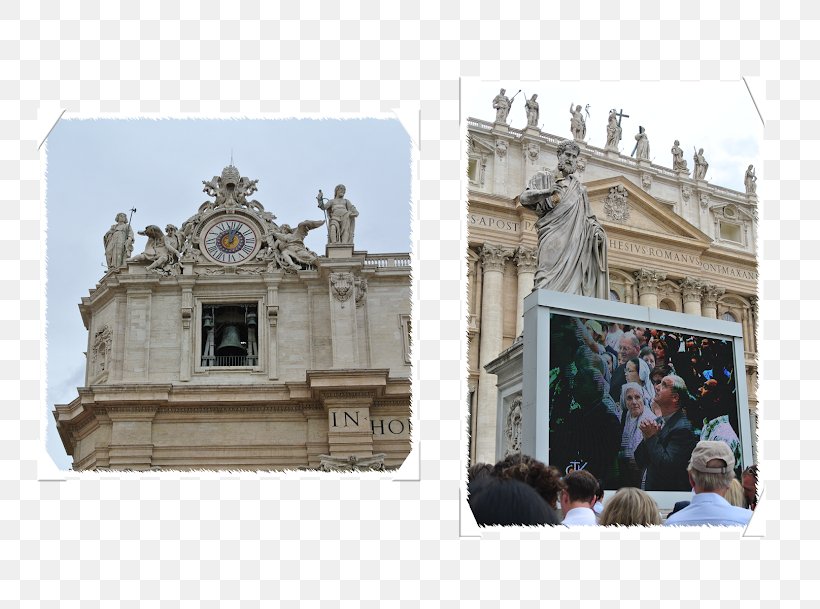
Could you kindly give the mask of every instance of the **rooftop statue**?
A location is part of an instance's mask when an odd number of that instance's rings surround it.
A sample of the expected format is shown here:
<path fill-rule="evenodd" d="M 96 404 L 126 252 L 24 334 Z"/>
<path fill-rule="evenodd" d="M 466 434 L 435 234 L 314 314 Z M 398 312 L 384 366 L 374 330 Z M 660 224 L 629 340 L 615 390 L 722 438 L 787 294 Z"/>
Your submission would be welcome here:
<path fill-rule="evenodd" d="M 694 153 L 694 167 L 693 178 L 697 180 L 704 180 L 709 165 L 704 156 L 703 151 L 703 147 Z"/>
<path fill-rule="evenodd" d="M 525 102 L 525 108 L 527 119 L 527 127 L 538 127 L 539 116 L 540 114 L 539 105 L 537 101 L 537 94 L 533 94 L 531 98 Z"/>
<path fill-rule="evenodd" d="M 756 184 L 757 178 L 755 174 L 754 166 L 750 164 L 745 174 L 744 183 L 746 190 L 746 194 L 756 194 Z"/>
<path fill-rule="evenodd" d="M 569 110 L 572 116 L 571 121 L 571 131 L 574 141 L 584 141 L 586 134 L 586 126 L 582 111 L 581 104 L 574 107 L 572 103 Z"/>
<path fill-rule="evenodd" d="M 650 149 L 648 137 L 643 127 L 639 125 L 639 133 L 635 135 L 636 143 L 633 153 L 638 160 L 650 160 Z"/>
<path fill-rule="evenodd" d="M 614 109 L 609 112 L 607 128 L 607 135 L 605 149 L 618 152 L 618 146 L 622 136 L 622 129 L 618 119 L 618 115 Z"/>
<path fill-rule="evenodd" d="M 320 189 L 317 199 L 319 208 L 327 211 L 328 231 L 328 244 L 354 244 L 355 218 L 359 215 L 354 205 L 344 197 L 347 188 L 342 184 L 338 184 L 335 189 L 333 199 L 325 200 Z"/>
<path fill-rule="evenodd" d="M 675 140 L 671 152 L 673 156 L 673 170 L 678 171 L 688 172 L 687 161 L 683 157 L 683 151 L 680 147 L 679 140 Z"/>
<path fill-rule="evenodd" d="M 278 228 L 270 231 L 267 237 L 268 249 L 266 255 L 271 258 L 282 268 L 296 271 L 302 268 L 299 263 L 310 265 L 314 263 L 318 256 L 304 245 L 304 239 L 309 231 L 324 224 L 325 220 L 315 221 L 307 220 L 300 223 L 295 230 L 285 223 Z"/>
<path fill-rule="evenodd" d="M 107 232 L 104 237 L 104 243 L 107 267 L 109 271 L 116 269 L 124 265 L 126 260 L 131 254 L 133 250 L 134 238 L 134 234 L 127 217 L 126 214 L 121 212 L 116 215 L 115 222 Z"/>

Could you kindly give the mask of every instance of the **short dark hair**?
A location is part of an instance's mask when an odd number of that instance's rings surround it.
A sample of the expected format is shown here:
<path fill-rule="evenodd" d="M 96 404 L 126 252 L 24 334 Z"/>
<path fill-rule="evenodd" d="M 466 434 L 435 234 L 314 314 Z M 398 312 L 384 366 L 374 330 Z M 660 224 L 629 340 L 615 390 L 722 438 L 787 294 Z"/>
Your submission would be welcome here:
<path fill-rule="evenodd" d="M 520 453 L 514 453 L 495 465 L 495 474 L 500 477 L 517 479 L 532 486 L 551 507 L 555 507 L 561 487 L 561 474 L 559 469 L 553 466 L 549 466 L 534 458 Z"/>
<path fill-rule="evenodd" d="M 564 484 L 569 497 L 570 501 L 592 501 L 597 496 L 598 481 L 594 475 L 585 470 L 576 470 L 571 472 L 564 477 Z"/>
<path fill-rule="evenodd" d="M 482 526 L 505 525 L 538 525 L 553 524 L 553 518 L 550 508 L 534 489 L 525 483 L 514 479 L 504 479 L 491 476 L 484 480 L 478 489 L 470 496 L 468 501 L 478 525 Z"/>

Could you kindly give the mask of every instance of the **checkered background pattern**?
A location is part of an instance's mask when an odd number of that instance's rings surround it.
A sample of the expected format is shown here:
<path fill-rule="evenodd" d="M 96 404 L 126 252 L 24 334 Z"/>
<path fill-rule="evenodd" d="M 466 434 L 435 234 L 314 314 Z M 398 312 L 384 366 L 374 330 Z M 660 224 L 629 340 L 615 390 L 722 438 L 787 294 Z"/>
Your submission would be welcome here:
<path fill-rule="evenodd" d="M 554 600 L 568 607 L 676 606 L 704 608 L 816 606 L 820 598 L 820 409 L 814 412 L 820 381 L 820 287 L 815 277 L 820 216 L 816 177 L 820 172 L 820 44 L 817 39 L 820 4 L 813 2 L 610 2 L 398 2 L 313 0 L 302 2 L 49 1 L 0 3 L 0 419 L 0 607 L 253 607 L 278 598 L 282 607 L 412 607 L 429 600 L 454 605 L 539 607 Z M 397 108 L 401 102 L 418 105 L 417 202 L 414 216 L 417 410 L 415 465 L 397 479 L 274 475 L 71 475 L 56 479 L 44 462 L 45 389 L 44 216 L 39 143 L 51 125 L 38 119 L 38 109 L 53 120 L 61 109 L 88 116 L 260 113 L 376 114 Z M 747 534 L 715 530 L 495 530 L 462 535 L 465 390 L 466 211 L 459 112 L 459 79 L 612 80 L 735 79 L 745 77 L 759 85 L 758 105 L 766 121 L 761 181 L 761 408 L 760 451 L 765 491 L 762 506 Z"/>

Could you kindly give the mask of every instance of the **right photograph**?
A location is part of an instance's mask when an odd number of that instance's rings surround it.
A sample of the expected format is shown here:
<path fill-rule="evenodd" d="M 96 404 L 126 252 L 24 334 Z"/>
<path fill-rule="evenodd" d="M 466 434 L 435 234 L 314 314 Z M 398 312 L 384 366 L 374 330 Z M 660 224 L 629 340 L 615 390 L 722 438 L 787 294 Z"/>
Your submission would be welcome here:
<path fill-rule="evenodd" d="M 757 502 L 757 231 L 758 219 L 757 170 L 763 128 L 754 100 L 744 82 L 462 82 L 462 117 L 465 121 L 468 212 L 468 500 L 479 525 L 509 524 L 746 525 Z"/>

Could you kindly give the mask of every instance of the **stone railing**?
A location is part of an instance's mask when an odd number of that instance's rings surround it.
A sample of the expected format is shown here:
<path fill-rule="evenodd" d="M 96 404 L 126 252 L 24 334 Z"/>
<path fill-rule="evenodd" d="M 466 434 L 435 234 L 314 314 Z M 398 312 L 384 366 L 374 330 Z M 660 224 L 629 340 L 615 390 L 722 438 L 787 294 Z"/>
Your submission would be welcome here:
<path fill-rule="evenodd" d="M 411 259 L 408 254 L 400 253 L 394 254 L 368 254 L 364 262 L 364 268 L 411 268 Z"/>

